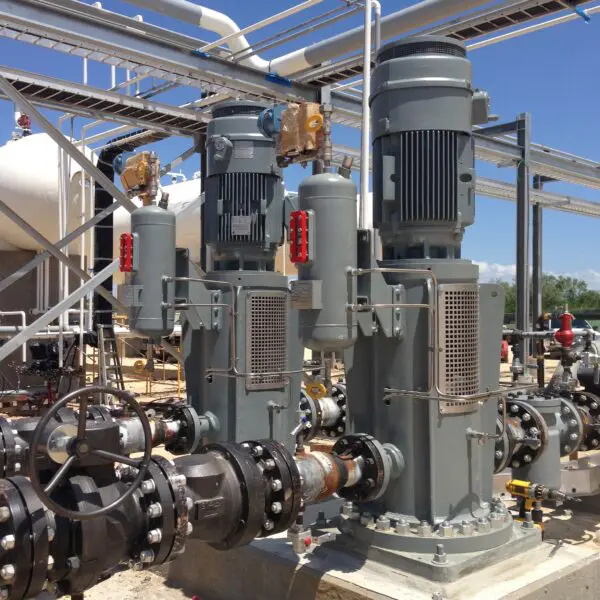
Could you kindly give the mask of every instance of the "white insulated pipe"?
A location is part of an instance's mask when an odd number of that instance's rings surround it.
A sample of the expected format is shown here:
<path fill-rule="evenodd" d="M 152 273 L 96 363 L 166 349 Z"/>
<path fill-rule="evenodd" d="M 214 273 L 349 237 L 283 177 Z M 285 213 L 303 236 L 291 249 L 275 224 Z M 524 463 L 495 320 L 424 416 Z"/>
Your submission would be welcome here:
<path fill-rule="evenodd" d="M 360 191 L 359 229 L 363 229 L 370 228 L 369 223 L 368 208 L 370 168 L 369 170 L 370 144 L 370 109 L 369 105 L 371 78 L 372 28 L 372 10 L 373 6 L 371 0 L 366 0 L 364 14 L 364 39 L 363 72 L 364 77 L 363 86 L 362 111 L 361 146 Z"/>
<path fill-rule="evenodd" d="M 21 317 L 21 325 L 22 329 L 26 329 L 26 315 L 25 311 L 0 311 L 0 317 L 11 316 L 17 316 Z M 27 346 L 25 343 L 21 346 L 22 357 L 22 361 L 24 364 L 27 360 Z"/>
<path fill-rule="evenodd" d="M 240 62 L 257 70 L 273 72 L 283 76 L 291 75 L 360 49 L 364 40 L 364 31 L 362 26 L 269 61 L 263 59 L 255 55 L 241 60 Z M 469 10 L 488 4 L 490 0 L 424 0 L 389 15 L 381 20 L 381 40 L 389 39 L 441 21 Z M 159 2 L 152 0 L 124 0 L 127 2 L 179 20 L 194 24 L 204 29 L 215 32 L 224 37 L 240 31 L 238 25 L 227 15 L 185 0 L 163 0 Z M 245 52 L 252 48 L 244 36 L 237 36 L 227 41 L 232 53 Z"/>

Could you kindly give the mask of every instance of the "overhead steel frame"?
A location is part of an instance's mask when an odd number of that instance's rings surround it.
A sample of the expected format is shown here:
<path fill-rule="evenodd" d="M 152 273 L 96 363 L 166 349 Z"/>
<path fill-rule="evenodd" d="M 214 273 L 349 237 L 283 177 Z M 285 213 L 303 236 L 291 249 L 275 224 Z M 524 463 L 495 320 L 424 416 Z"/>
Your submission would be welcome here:
<path fill-rule="evenodd" d="M 24 0 L 20 2 L 0 0 L 0 35 L 129 69 L 141 76 L 153 76 L 179 84 L 228 93 L 273 100 L 315 100 L 319 91 L 316 87 L 263 74 L 233 63 L 195 53 L 193 48 L 198 48 L 198 40 L 102 10 L 101 20 L 97 8 L 68 0 L 56 0 L 50 4 L 42 0 Z M 523 144 L 505 137 L 476 134 L 476 157 L 499 164 L 516 163 L 521 174 L 517 187 L 517 199 L 529 195 L 529 185 L 522 182 L 528 169 L 546 178 L 559 179 L 600 190 L 600 164 L 581 158 L 533 144 Z M 335 92 L 331 94 L 334 111 L 334 122 L 359 127 L 361 114 L 360 99 L 350 94 Z M 554 207 L 571 212 L 592 213 L 592 203 L 566 198 L 563 206 L 555 203 L 562 202 L 546 195 L 540 201 L 549 201 Z M 125 110 L 103 107 L 100 101 L 92 107 L 95 115 L 112 120 L 123 120 Z M 27 92 L 34 86 L 36 76 L 21 73 L 21 80 L 16 77 L 13 81 Z M 183 131 L 167 122 L 159 125 L 167 135 L 175 133 L 192 134 L 191 127 Z M 52 107 L 53 94 L 36 94 L 36 103 Z M 87 222 L 59 243 L 62 247 L 93 223 Z M 167 107 L 160 106 L 158 112 L 173 118 Z M 487 180 L 487 187 L 502 187 L 503 183 Z M 88 95 L 104 91 L 82 86 Z M 472 37 L 486 33 L 476 27 Z M 523 160 L 524 147 L 529 152 L 529 160 Z M 537 3 L 515 2 L 513 6 Z M 227 52 L 219 49 L 220 56 L 227 57 Z M 129 118 L 139 124 L 143 119 Z M 77 86 L 69 82 L 59 82 L 69 86 Z M 522 315 L 529 314 L 521 307 Z M 59 81 L 53 80 L 57 90 Z M 449 32 L 455 26 L 451 22 Z M 144 108 L 128 106 L 140 110 Z"/>

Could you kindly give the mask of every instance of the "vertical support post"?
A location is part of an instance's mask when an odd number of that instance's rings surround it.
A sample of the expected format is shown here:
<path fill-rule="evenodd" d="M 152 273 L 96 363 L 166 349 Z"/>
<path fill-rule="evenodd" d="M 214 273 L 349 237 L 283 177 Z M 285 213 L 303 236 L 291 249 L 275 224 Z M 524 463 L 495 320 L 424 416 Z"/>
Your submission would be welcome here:
<path fill-rule="evenodd" d="M 529 171 L 530 135 L 531 121 L 529 113 L 520 114 L 517 120 L 517 142 L 521 151 L 521 159 L 517 167 L 517 181 L 516 185 L 517 197 L 516 250 L 516 328 L 525 331 L 530 330 L 529 277 L 529 222 L 530 216 Z M 526 365 L 527 357 L 527 352 L 523 352 L 523 364 Z M 526 344 L 522 350 L 526 349 Z"/>
<path fill-rule="evenodd" d="M 541 205 L 536 203 L 532 208 L 532 316 L 535 321 L 542 313 L 543 309 L 542 287 L 543 259 L 543 209 Z M 543 184 L 541 177 L 536 174 L 533 179 L 533 189 L 538 190 L 542 190 Z"/>
<path fill-rule="evenodd" d="M 200 265 L 205 274 L 210 270 L 209 265 L 212 269 L 212 262 L 208 257 L 209 249 L 205 243 L 206 237 L 205 210 L 205 202 L 201 202 L 200 211 L 201 219 L 200 230 Z M 207 161 L 206 148 L 206 135 L 202 134 L 196 138 L 196 148 L 200 155 L 200 178 L 201 194 L 206 198 Z"/>

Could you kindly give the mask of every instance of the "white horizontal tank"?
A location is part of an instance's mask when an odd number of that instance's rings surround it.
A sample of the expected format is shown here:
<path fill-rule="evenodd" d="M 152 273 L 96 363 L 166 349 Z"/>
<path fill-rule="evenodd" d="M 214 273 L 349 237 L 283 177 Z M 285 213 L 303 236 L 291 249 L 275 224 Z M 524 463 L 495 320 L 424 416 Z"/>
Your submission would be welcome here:
<path fill-rule="evenodd" d="M 0 150 L 0 199 L 53 243 L 59 240 L 59 155 L 58 146 L 47 134 L 39 133 L 8 142 Z M 192 260 L 199 261 L 200 221 L 200 179 L 193 179 L 162 187 L 164 191 L 169 193 L 169 206 L 177 214 L 177 246 L 189 248 Z M 0 213 L 0 250 L 43 250 L 39 244 L 5 215 Z M 67 232 L 80 226 L 81 208 L 81 168 L 75 161 L 69 160 L 70 186 Z M 118 256 L 119 234 L 129 231 L 130 216 L 126 209 L 120 208 L 114 212 L 114 257 Z M 86 218 L 93 213 L 90 185 L 86 189 Z M 79 239 L 70 245 L 69 251 L 74 254 L 79 253 L 80 245 Z M 97 158 L 86 148 L 86 155 L 95 162 Z M 140 204 L 135 198 L 133 203 Z"/>

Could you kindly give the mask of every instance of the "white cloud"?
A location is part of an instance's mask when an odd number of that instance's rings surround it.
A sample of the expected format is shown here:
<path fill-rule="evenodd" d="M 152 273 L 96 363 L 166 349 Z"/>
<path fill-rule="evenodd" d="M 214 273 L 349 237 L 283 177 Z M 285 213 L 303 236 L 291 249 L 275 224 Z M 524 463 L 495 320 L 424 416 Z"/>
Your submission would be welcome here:
<path fill-rule="evenodd" d="M 479 266 L 480 278 L 481 281 L 486 282 L 501 280 L 502 281 L 512 282 L 516 273 L 516 265 L 504 265 L 496 263 L 473 261 Z"/>
<path fill-rule="evenodd" d="M 508 265 L 503 264 L 474 261 L 479 266 L 480 274 L 480 280 L 483 282 L 492 282 L 497 280 L 511 282 L 513 281 L 516 273 L 516 267 L 514 264 Z M 600 290 L 600 271 L 596 271 L 592 269 L 585 269 L 579 271 L 564 273 L 549 271 L 545 271 L 555 275 L 564 275 L 584 280 L 588 283 L 590 289 Z"/>

